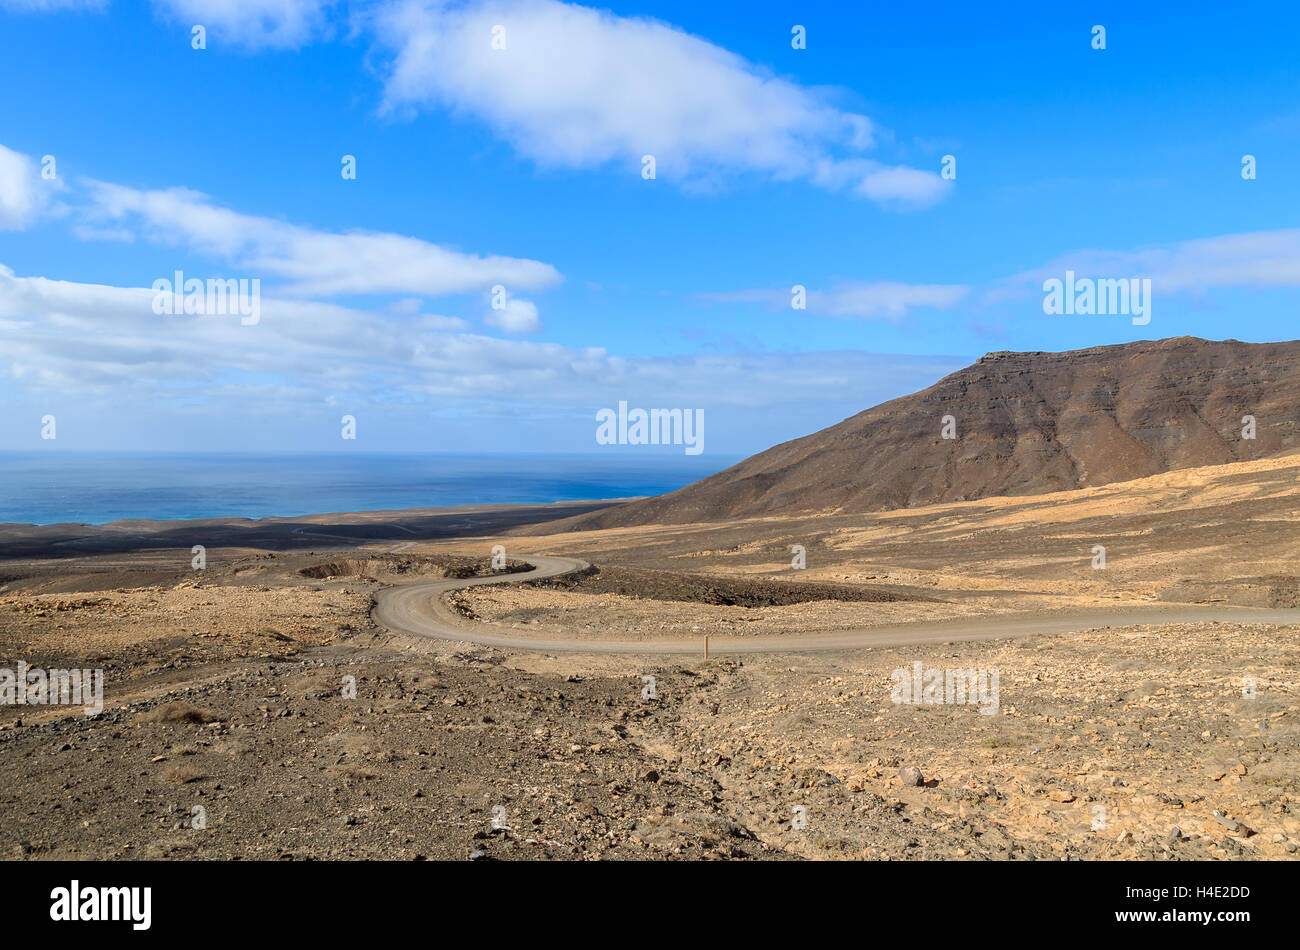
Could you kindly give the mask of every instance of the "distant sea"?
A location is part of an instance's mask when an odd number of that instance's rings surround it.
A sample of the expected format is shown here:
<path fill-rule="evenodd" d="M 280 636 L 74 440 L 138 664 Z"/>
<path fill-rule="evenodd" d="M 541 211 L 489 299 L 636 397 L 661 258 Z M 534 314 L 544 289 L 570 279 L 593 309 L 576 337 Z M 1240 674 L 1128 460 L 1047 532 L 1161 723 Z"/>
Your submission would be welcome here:
<path fill-rule="evenodd" d="M 322 513 L 506 503 L 536 503 L 660 494 L 672 491 L 733 464 L 738 459 L 686 455 L 678 454 L 539 455 L 365 454 L 84 454 L 59 451 L 0 453 L 0 522 L 47 524 L 65 522 L 98 524 L 121 519 L 169 519 L 288 516 Z"/>

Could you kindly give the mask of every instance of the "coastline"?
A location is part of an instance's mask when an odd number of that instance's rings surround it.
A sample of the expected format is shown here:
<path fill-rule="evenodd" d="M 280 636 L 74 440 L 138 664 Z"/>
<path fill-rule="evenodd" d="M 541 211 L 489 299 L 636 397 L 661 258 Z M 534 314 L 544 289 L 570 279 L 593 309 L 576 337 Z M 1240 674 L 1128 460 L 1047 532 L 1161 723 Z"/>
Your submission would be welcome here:
<path fill-rule="evenodd" d="M 558 520 L 639 499 L 635 497 L 574 500 L 535 504 L 491 504 L 323 513 L 287 517 L 179 519 L 123 519 L 100 524 L 67 522 L 47 524 L 0 523 L 0 560 L 119 553 L 156 548 L 188 548 L 198 543 L 211 548 L 250 547 L 281 550 L 352 544 L 438 540 L 500 533 L 515 527 Z"/>

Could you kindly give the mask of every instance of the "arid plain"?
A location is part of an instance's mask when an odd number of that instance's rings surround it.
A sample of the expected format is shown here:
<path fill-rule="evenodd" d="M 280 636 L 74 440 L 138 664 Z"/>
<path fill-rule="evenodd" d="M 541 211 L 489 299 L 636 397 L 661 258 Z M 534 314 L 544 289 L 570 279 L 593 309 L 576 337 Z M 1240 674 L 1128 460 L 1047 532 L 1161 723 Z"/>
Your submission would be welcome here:
<path fill-rule="evenodd" d="M 1300 642 L 1297 638 L 1300 454 L 1048 494 L 964 501 L 868 514 L 822 513 L 707 523 L 559 531 L 544 524 L 567 510 L 468 509 L 233 523 L 137 523 L 99 528 L 3 529 L 0 571 L 0 666 L 103 668 L 107 687 L 101 715 L 66 707 L 0 706 L 0 761 L 11 779 L 0 792 L 0 848 L 9 859 L 81 857 L 542 859 L 781 858 L 1296 858 L 1300 837 Z M 491 576 L 501 582 L 448 594 L 465 639 L 426 638 L 389 630 L 373 616 L 381 590 L 431 579 Z M 898 683 L 920 668 L 997 674 L 996 704 L 896 702 Z M 509 579 L 532 554 L 567 556 L 593 565 L 588 572 L 519 584 Z M 499 649 L 471 642 L 481 630 L 565 644 L 565 649 Z M 690 653 L 646 653 L 655 641 L 685 641 Z M 852 645 L 808 650 L 810 640 L 849 636 Z M 192 569 L 191 544 L 207 543 L 205 570 Z M 491 564 L 493 545 L 505 548 L 506 571 Z M 598 641 L 628 652 L 584 652 Z"/>

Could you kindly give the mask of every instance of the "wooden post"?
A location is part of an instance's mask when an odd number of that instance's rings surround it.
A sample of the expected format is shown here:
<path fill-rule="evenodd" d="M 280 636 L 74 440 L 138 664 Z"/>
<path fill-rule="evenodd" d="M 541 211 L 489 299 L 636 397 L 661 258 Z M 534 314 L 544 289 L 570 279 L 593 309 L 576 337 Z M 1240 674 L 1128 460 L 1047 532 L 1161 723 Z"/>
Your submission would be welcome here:
<path fill-rule="evenodd" d="M 709 638 L 707 634 L 704 638 L 704 658 L 707 660 L 709 657 Z"/>

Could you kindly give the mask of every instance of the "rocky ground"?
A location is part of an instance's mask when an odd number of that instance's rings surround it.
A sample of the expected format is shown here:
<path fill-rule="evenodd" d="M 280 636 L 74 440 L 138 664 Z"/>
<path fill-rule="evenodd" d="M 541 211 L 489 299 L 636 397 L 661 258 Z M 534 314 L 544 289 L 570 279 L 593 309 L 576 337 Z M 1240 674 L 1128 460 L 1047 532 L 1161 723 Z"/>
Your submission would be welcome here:
<path fill-rule="evenodd" d="M 105 710 L 95 717 L 64 707 L 0 705 L 0 857 L 23 860 L 57 858 L 830 859 L 1297 859 L 1300 831 L 1300 647 L 1296 626 L 1235 622 L 1104 628 L 1070 635 L 710 660 L 513 653 L 389 634 L 369 616 L 378 589 L 420 578 L 489 574 L 489 547 L 584 555 L 597 569 L 564 581 L 474 589 L 453 595 L 469 622 L 590 636 L 649 638 L 673 632 L 812 631 L 1065 605 L 1208 601 L 1287 606 L 1300 546 L 1292 491 L 1282 492 L 1274 464 L 1259 481 L 1178 473 L 1085 499 L 1000 499 L 878 516 L 431 543 L 372 543 L 311 550 L 210 549 L 202 573 L 177 549 L 0 561 L 0 667 L 99 667 L 106 672 Z M 921 664 L 921 671 L 967 671 L 998 687 L 960 703 L 896 702 L 896 689 Z M 808 568 L 795 573 L 787 563 L 791 543 L 807 544 Z M 1107 569 L 1089 566 L 1092 543 L 1109 546 Z"/>
<path fill-rule="evenodd" d="M 879 650 L 841 658 L 779 656 L 668 665 L 623 657 L 588 661 L 425 646 L 432 653 L 401 650 L 384 634 L 359 633 L 336 643 L 191 670 L 184 681 L 108 707 L 97 718 L 29 707 L 0 728 L 0 765 L 9 778 L 0 794 L 0 846 L 7 857 L 528 859 L 619 858 L 1294 858 L 1300 836 L 1300 701 L 1295 692 L 1300 650 L 1288 629 L 1220 625 L 1098 631 L 1084 636 L 993 641 L 926 650 Z M 919 661 L 927 668 L 998 671 L 998 715 L 982 715 L 979 705 L 895 705 L 891 673 Z"/>
<path fill-rule="evenodd" d="M 338 647 L 312 650 L 292 659 L 245 663 L 150 699 L 114 706 L 96 718 L 66 717 L 0 730 L 0 762 L 11 779 L 0 793 L 0 842 L 7 858 L 248 858 L 533 859 L 696 857 L 739 858 L 782 857 L 783 849 L 765 844 L 722 803 L 707 765 L 667 761 L 645 752 L 645 744 L 678 728 L 681 702 L 642 702 L 636 678 L 533 675 L 502 665 L 499 657 L 469 652 L 431 661 L 385 650 Z"/>

